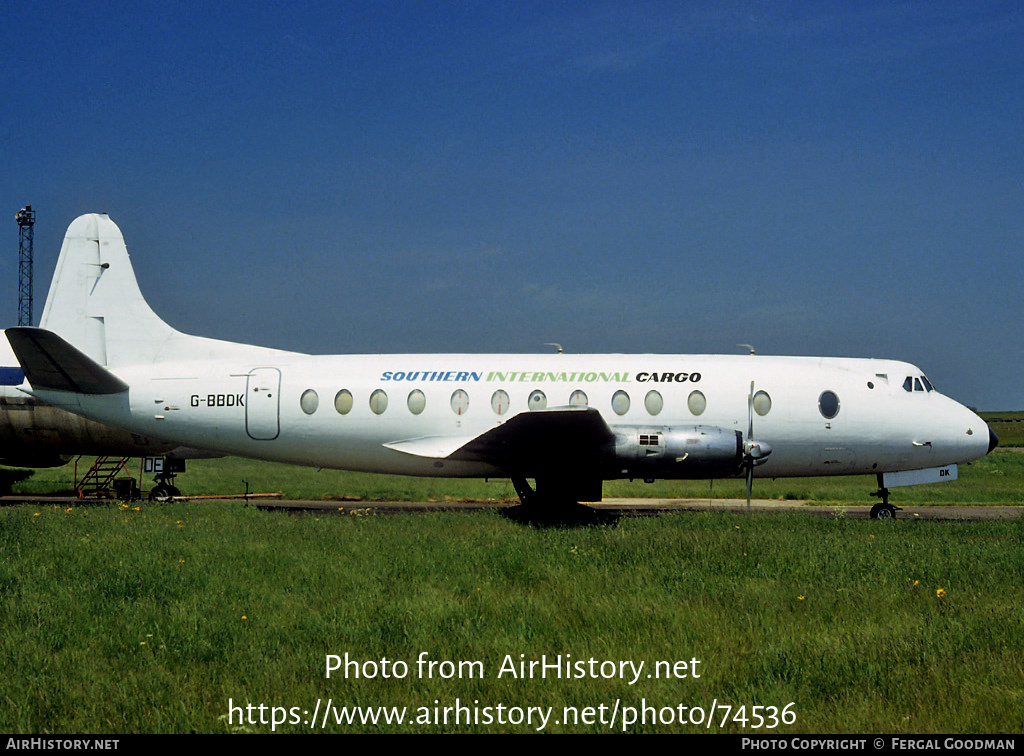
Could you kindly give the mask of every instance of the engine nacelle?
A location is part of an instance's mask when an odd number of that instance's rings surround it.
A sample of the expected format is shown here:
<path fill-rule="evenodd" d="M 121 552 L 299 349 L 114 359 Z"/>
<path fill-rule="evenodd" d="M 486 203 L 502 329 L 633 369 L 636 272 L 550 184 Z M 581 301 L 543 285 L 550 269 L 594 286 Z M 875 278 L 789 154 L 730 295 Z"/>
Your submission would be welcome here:
<path fill-rule="evenodd" d="M 0 395 L 0 464 L 14 466 L 49 467 L 63 464 L 78 454 L 134 456 L 147 456 L 163 454 L 175 448 L 176 444 L 157 441 L 126 431 L 83 418 L 56 407 L 46 405 L 33 398 L 25 396 L 16 397 Z"/>
<path fill-rule="evenodd" d="M 743 438 L 741 432 L 712 426 L 697 425 L 688 427 L 626 426 L 611 426 L 615 434 L 614 451 L 614 475 L 608 477 L 694 479 L 729 476 L 738 473 L 743 467 Z"/>

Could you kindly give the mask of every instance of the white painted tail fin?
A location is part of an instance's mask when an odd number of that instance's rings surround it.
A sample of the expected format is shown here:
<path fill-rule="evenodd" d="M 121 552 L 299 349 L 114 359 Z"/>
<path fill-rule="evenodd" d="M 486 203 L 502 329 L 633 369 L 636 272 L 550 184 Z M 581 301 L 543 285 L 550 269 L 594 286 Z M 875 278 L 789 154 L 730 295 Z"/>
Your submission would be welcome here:
<path fill-rule="evenodd" d="M 86 214 L 75 219 L 67 230 L 39 327 L 57 333 L 102 366 L 117 366 L 154 361 L 169 340 L 185 336 L 169 326 L 156 315 L 145 301 L 138 286 L 121 231 L 105 214 Z"/>
<path fill-rule="evenodd" d="M 160 362 L 221 358 L 260 361 L 289 353 L 259 347 L 184 334 L 167 325 L 150 307 L 141 294 L 120 229 L 106 214 L 86 214 L 71 222 L 65 237 L 39 327 L 54 332 L 101 366 L 111 368 Z"/>

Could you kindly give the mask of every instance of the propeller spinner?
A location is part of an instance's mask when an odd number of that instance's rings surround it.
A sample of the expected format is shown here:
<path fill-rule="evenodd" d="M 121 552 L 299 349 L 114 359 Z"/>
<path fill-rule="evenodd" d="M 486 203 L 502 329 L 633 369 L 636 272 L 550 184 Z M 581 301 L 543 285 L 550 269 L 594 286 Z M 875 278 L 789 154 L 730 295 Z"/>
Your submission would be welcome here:
<path fill-rule="evenodd" d="M 750 385 L 750 391 L 748 395 L 748 433 L 743 445 L 744 454 L 743 463 L 746 468 L 746 489 L 747 509 L 750 513 L 753 475 L 753 468 L 765 461 L 772 451 L 771 446 L 766 442 L 754 440 L 753 427 L 753 416 L 754 412 L 753 403 L 755 385 L 753 380 Z"/>

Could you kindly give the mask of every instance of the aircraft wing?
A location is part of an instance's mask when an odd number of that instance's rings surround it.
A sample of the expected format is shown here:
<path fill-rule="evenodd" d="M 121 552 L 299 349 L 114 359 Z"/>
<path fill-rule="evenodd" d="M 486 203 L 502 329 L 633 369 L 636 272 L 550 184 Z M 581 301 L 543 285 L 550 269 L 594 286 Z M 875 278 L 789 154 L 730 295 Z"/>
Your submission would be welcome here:
<path fill-rule="evenodd" d="M 585 407 L 569 406 L 520 413 L 502 424 L 475 437 L 425 437 L 385 445 L 391 448 L 420 456 L 459 461 L 484 462 L 508 471 L 528 474 L 573 462 L 594 462 L 614 439 L 614 435 L 598 411 Z"/>

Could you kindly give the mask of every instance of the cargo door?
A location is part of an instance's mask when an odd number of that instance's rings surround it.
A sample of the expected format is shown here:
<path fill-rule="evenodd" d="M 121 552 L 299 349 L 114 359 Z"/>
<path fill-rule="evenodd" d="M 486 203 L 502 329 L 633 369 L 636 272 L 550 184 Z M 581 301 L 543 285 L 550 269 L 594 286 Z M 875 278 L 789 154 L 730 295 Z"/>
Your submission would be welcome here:
<path fill-rule="evenodd" d="M 276 368 L 256 368 L 248 374 L 245 406 L 246 416 L 246 430 L 249 437 L 255 440 L 272 440 L 277 438 L 280 432 L 279 417 L 281 372 Z"/>

